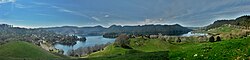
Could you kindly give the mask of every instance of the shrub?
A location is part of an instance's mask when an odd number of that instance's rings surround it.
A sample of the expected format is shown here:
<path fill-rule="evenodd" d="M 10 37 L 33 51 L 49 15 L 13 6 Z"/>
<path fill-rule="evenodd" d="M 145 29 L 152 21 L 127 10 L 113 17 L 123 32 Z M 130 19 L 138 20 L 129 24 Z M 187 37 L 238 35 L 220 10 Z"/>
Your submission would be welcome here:
<path fill-rule="evenodd" d="M 125 34 L 123 34 L 119 35 L 116 39 L 114 44 L 116 45 L 114 46 L 118 46 L 124 48 L 129 48 L 130 50 L 129 43 L 130 43 L 128 39 L 130 38 Z"/>
<path fill-rule="evenodd" d="M 181 39 L 179 37 L 176 42 L 179 43 L 181 42 Z"/>
<path fill-rule="evenodd" d="M 212 35 L 209 39 L 209 42 L 215 42 L 215 39 Z"/>
<path fill-rule="evenodd" d="M 219 35 L 216 39 L 216 41 L 221 41 L 221 37 L 220 39 Z"/>
<path fill-rule="evenodd" d="M 69 56 L 80 57 L 84 56 L 88 54 L 90 54 L 94 52 L 96 52 L 102 50 L 107 46 L 112 43 L 106 43 L 108 44 L 103 44 L 92 46 L 86 47 L 82 47 L 78 48 L 75 50 L 69 50 L 67 53 Z"/>

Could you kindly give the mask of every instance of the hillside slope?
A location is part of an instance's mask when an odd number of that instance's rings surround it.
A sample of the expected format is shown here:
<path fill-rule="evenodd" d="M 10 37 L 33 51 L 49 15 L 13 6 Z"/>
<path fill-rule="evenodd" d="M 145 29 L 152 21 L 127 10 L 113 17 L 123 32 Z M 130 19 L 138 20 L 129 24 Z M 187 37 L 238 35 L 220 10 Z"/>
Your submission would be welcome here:
<path fill-rule="evenodd" d="M 108 46 L 105 50 L 89 55 L 88 58 L 94 60 L 110 59 L 117 60 L 115 59 L 124 60 L 135 60 L 139 59 L 144 60 L 152 59 L 161 60 L 169 60 L 167 59 L 174 60 L 220 60 L 239 59 L 237 60 L 248 59 L 250 56 L 250 42 L 250 37 L 246 37 L 246 38 L 224 40 L 220 42 L 210 43 L 211 42 L 201 43 L 169 43 L 166 41 L 159 39 L 147 39 L 145 40 L 140 38 L 130 39 L 131 40 L 131 44 L 129 45 L 134 49 L 126 49 L 118 47 L 116 47 L 112 45 Z M 133 57 L 136 56 L 138 57 Z"/>
<path fill-rule="evenodd" d="M 37 46 L 27 42 L 17 41 L 12 41 L 14 42 L 10 42 L 3 45 L 0 45 L 0 59 L 47 59 L 62 58 L 58 56 L 57 56 L 46 51 Z"/>
<path fill-rule="evenodd" d="M 218 20 L 214 22 L 215 23 L 208 25 L 210 26 L 205 27 L 208 29 L 206 30 L 211 29 L 222 26 L 222 25 L 227 24 L 236 25 L 241 26 L 250 27 L 250 16 L 246 15 L 244 16 L 242 16 L 235 19 L 227 20 Z"/>

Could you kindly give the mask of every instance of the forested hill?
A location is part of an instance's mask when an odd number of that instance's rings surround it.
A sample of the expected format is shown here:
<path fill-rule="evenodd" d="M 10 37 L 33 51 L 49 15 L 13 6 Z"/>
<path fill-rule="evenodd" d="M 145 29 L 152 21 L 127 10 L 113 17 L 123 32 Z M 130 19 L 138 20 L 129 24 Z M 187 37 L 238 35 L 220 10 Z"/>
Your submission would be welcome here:
<path fill-rule="evenodd" d="M 248 15 L 244 15 L 246 16 L 242 16 L 235 19 L 227 20 L 218 20 L 216 21 L 212 24 L 208 26 L 206 26 L 207 30 L 210 29 L 222 26 L 222 25 L 227 24 L 236 25 L 241 26 L 250 27 L 250 16 Z"/>
<path fill-rule="evenodd" d="M 133 26 L 127 26 L 113 25 L 108 28 L 105 28 L 101 26 L 89 27 L 83 27 L 67 26 L 59 27 L 43 28 L 39 28 L 41 29 L 54 32 L 64 34 L 70 34 L 87 35 L 92 35 L 90 36 L 97 35 L 108 35 L 112 34 L 111 35 L 124 33 L 131 34 L 143 34 L 141 35 L 150 34 L 158 34 L 160 33 L 168 35 L 177 35 L 189 32 L 190 31 L 192 30 L 177 24 L 174 25 L 149 25 Z"/>
<path fill-rule="evenodd" d="M 62 27 L 57 27 L 43 28 L 38 28 L 40 29 L 49 31 L 54 32 L 61 34 L 71 34 L 86 35 L 92 35 L 90 36 L 97 35 L 102 35 L 103 33 L 103 32 L 107 29 L 101 26 L 87 27 L 83 27 L 69 26 L 64 26 Z"/>
<path fill-rule="evenodd" d="M 185 27 L 180 26 L 182 25 L 176 24 L 174 25 L 150 25 L 134 26 L 121 26 L 113 25 L 107 29 L 106 33 L 118 33 L 116 34 L 123 33 L 136 35 L 140 34 L 138 35 L 158 35 L 160 33 L 164 35 L 178 35 L 186 33 L 192 30 Z"/>

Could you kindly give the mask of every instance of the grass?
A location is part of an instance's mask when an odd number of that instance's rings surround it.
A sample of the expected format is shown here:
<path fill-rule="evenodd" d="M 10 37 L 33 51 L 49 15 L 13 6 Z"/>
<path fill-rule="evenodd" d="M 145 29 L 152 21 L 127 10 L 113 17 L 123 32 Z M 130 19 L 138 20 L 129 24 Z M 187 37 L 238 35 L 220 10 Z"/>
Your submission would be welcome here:
<path fill-rule="evenodd" d="M 162 60 L 162 59 L 166 60 L 170 59 L 168 57 L 168 51 L 160 51 L 158 52 L 151 52 L 137 53 L 132 53 L 121 55 L 106 56 L 102 57 L 96 57 L 88 58 L 91 60 L 119 60 L 117 59 L 122 60 Z"/>
<path fill-rule="evenodd" d="M 91 59 L 96 60 L 102 60 L 109 59 L 114 60 L 118 59 L 123 60 L 139 60 L 143 59 L 164 60 L 169 60 L 167 59 L 174 60 L 219 60 L 225 60 L 236 59 L 240 60 L 245 59 L 249 59 L 250 53 L 250 37 L 246 38 L 234 39 L 224 40 L 220 42 L 216 42 L 212 43 L 208 42 L 204 43 L 187 43 L 181 44 L 183 43 L 177 43 L 171 44 L 163 40 L 157 39 L 148 39 L 136 38 L 130 39 L 131 41 L 130 46 L 134 49 L 124 49 L 119 47 L 115 47 L 112 45 L 108 46 L 105 50 L 89 55 L 88 58 L 91 60 Z M 163 53 L 165 54 L 160 54 Z"/>
<path fill-rule="evenodd" d="M 114 45 L 110 45 L 107 47 L 102 51 L 100 51 L 96 53 L 91 54 L 87 57 L 91 60 L 106 60 L 104 59 L 115 60 L 119 59 L 126 60 L 153 60 L 151 59 L 156 60 L 154 59 L 158 60 L 165 59 L 163 60 L 169 59 L 168 56 L 168 49 L 166 49 L 170 47 L 168 42 L 157 39 L 150 39 L 146 40 L 141 38 L 133 38 L 135 39 L 130 39 L 130 47 L 134 48 L 132 49 L 126 49 L 119 47 L 115 47 Z"/>
<path fill-rule="evenodd" d="M 95 57 L 108 56 L 120 55 L 124 55 L 125 54 L 132 49 L 126 49 L 118 47 L 115 47 L 114 45 L 110 45 L 106 47 L 105 50 L 97 52 L 98 53 L 94 53 L 88 56 L 89 57 Z"/>
<path fill-rule="evenodd" d="M 180 45 L 179 48 L 175 49 L 171 49 L 169 55 L 170 58 L 174 60 L 184 59 L 193 60 L 223 60 L 238 59 L 242 60 L 243 59 L 248 59 L 250 50 L 249 49 L 250 43 L 247 42 L 250 42 L 250 38 L 246 38 L 248 39 L 236 39 L 228 40 L 220 42 L 210 43 L 193 44 L 190 44 Z"/>
<path fill-rule="evenodd" d="M 165 41 L 164 41 L 157 39 L 147 39 L 145 40 L 141 38 L 137 39 L 130 39 L 131 42 L 130 45 L 133 49 L 145 52 L 149 52 L 162 51 L 167 51 L 168 49 L 168 48 L 172 47 L 172 45 Z"/>
<path fill-rule="evenodd" d="M 27 42 L 17 41 L 13 41 L 8 43 L 7 43 L 3 45 L 0 45 L 0 58 L 1 60 L 4 59 L 44 59 L 42 60 L 46 59 L 44 60 L 49 59 L 57 59 L 62 58 L 46 51 L 39 47 L 33 44 Z"/>
<path fill-rule="evenodd" d="M 237 28 L 236 28 L 228 26 L 229 25 L 223 25 L 220 27 L 216 28 L 209 31 L 207 32 L 213 33 L 226 34 L 234 32 L 240 32 L 242 30 Z"/>

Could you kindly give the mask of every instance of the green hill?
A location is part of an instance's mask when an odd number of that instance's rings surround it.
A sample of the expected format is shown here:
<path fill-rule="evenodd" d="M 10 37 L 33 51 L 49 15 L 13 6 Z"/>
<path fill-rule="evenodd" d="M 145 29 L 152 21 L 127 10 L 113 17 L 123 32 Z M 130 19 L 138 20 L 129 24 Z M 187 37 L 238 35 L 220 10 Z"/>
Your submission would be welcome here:
<path fill-rule="evenodd" d="M 250 16 L 248 15 L 244 15 L 246 16 L 242 16 L 235 19 L 227 20 L 218 20 L 216 21 L 212 24 L 208 26 L 206 26 L 207 30 L 219 27 L 225 24 L 228 24 L 241 26 L 250 27 Z"/>
<path fill-rule="evenodd" d="M 0 58 L 1 60 L 4 59 L 46 59 L 44 60 L 49 59 L 62 58 L 60 57 L 55 55 L 48 52 L 33 44 L 27 42 L 17 41 L 14 41 L 7 43 L 3 45 L 0 45 Z"/>
<path fill-rule="evenodd" d="M 166 49 L 171 47 L 167 45 L 171 45 L 165 41 L 162 41 L 157 39 L 153 39 L 145 40 L 141 38 L 136 38 L 134 39 L 130 39 L 131 44 L 129 45 L 134 49 L 126 49 L 119 47 L 115 47 L 114 45 L 110 45 L 107 47 L 102 51 L 95 53 L 92 54 L 88 56 L 89 59 L 92 60 L 90 59 L 97 60 L 103 60 L 108 59 L 115 60 L 119 59 L 136 60 L 152 60 L 153 58 L 153 60 L 157 59 L 155 60 L 164 59 L 168 59 L 168 49 Z M 145 45 L 137 45 L 137 42 L 143 44 Z"/>
<path fill-rule="evenodd" d="M 248 59 L 250 56 L 250 42 L 250 37 L 246 37 L 248 38 L 244 38 L 234 39 L 224 40 L 220 42 L 210 43 L 211 42 L 201 43 L 169 43 L 166 41 L 159 39 L 145 39 L 139 38 L 129 39 L 131 40 L 131 44 L 129 45 L 134 49 L 126 49 L 118 47 L 111 45 L 105 48 L 105 50 L 89 55 L 88 58 L 94 60 L 104 60 L 106 59 L 117 60 L 115 59 L 122 60 L 166 60 L 170 59 L 171 60 L 220 60 L 237 59 L 241 60 L 244 59 Z"/>

